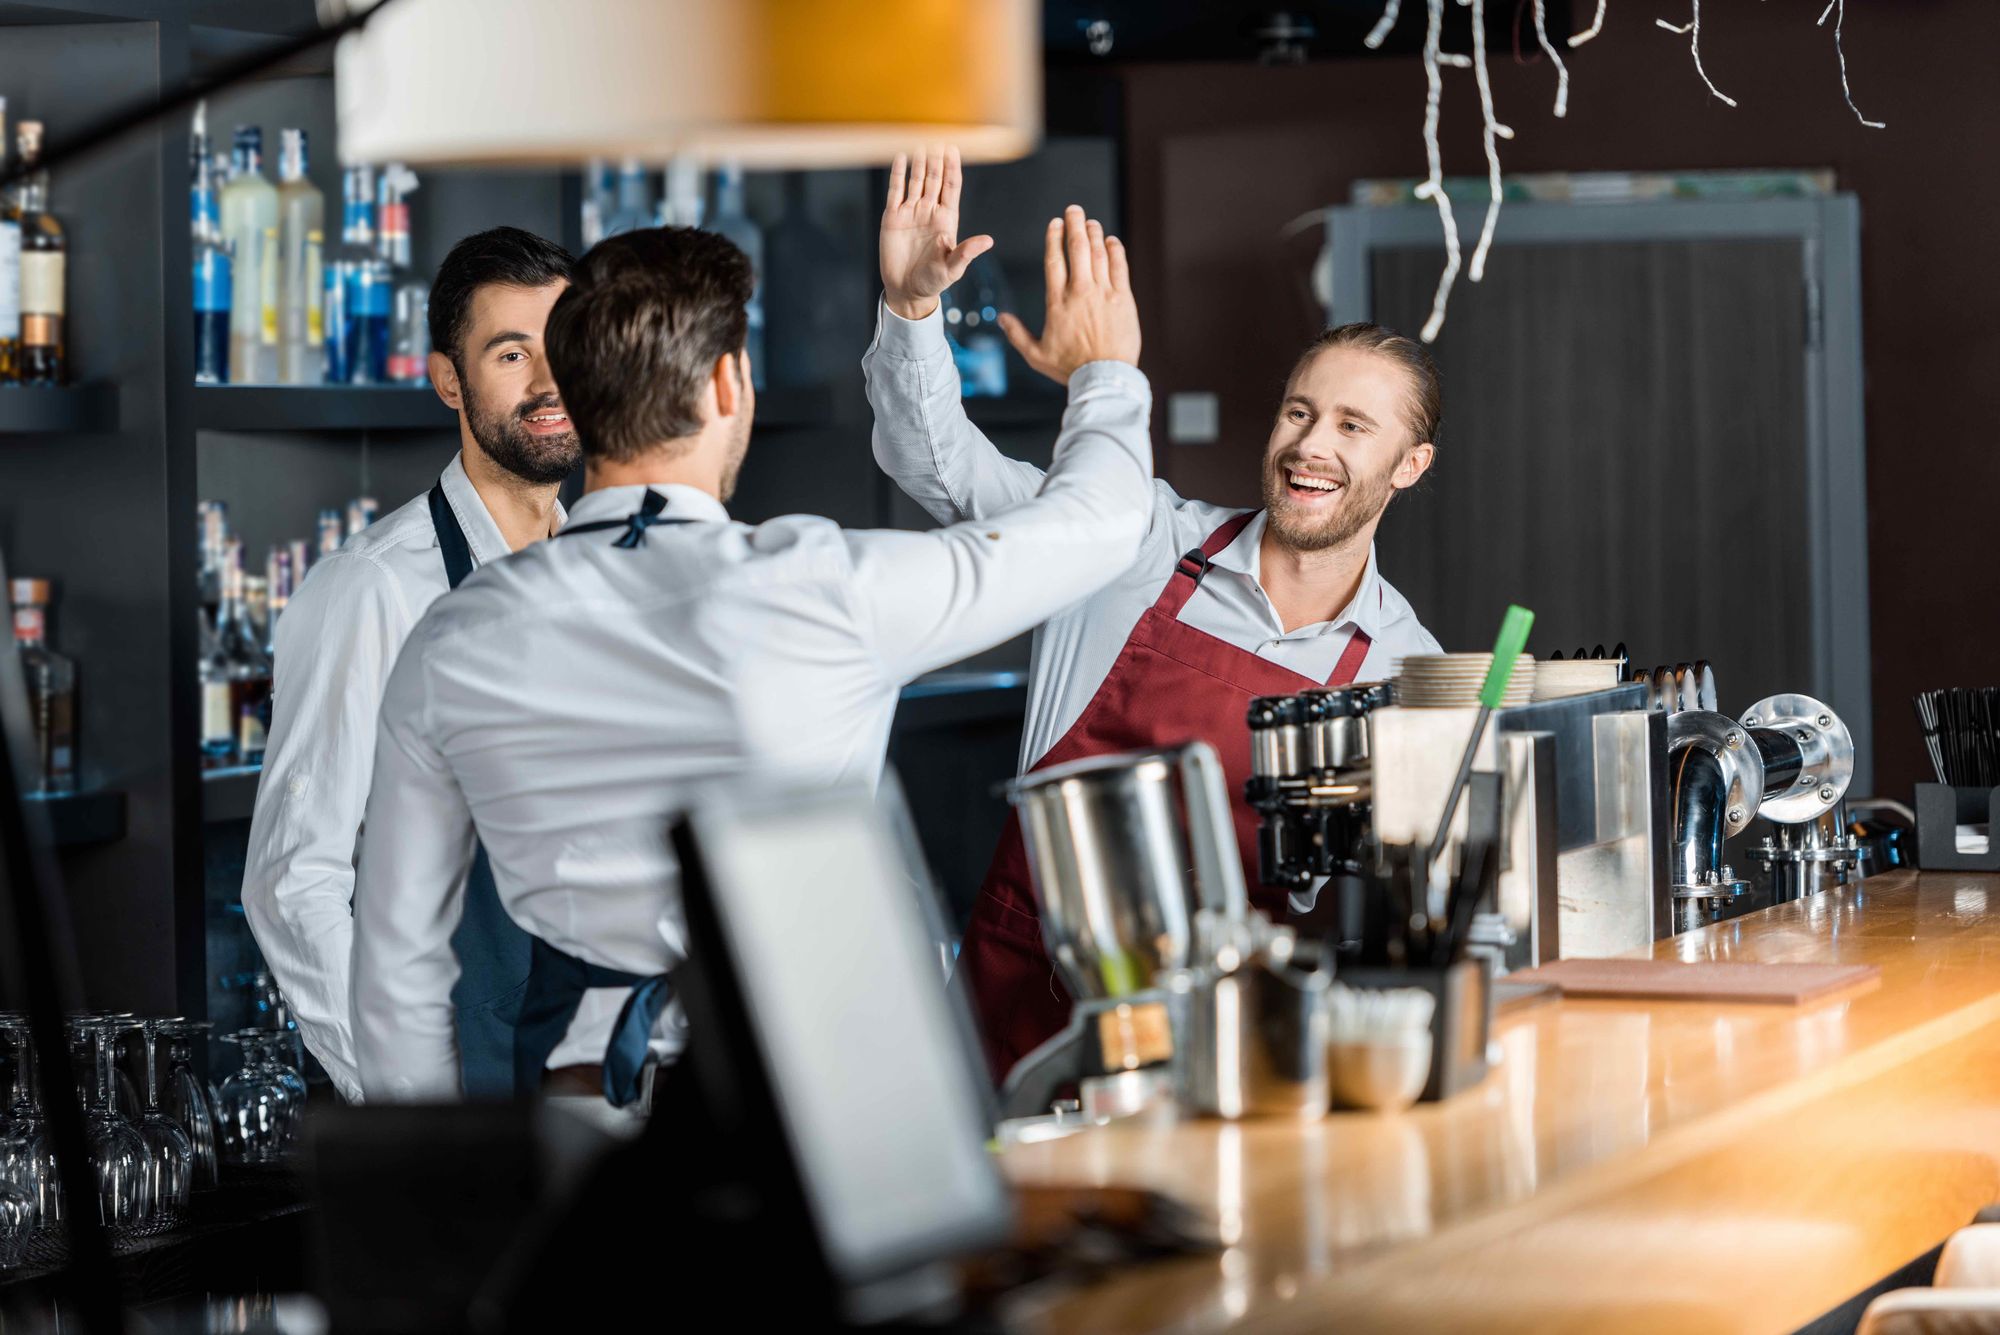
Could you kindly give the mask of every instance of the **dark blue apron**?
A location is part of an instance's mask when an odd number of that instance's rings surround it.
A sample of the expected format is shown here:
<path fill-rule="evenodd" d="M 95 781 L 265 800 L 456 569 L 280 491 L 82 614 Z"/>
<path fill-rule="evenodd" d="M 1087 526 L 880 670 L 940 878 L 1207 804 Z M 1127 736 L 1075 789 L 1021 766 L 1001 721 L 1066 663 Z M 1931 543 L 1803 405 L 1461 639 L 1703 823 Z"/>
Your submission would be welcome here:
<path fill-rule="evenodd" d="M 541 1088 L 548 1059 L 564 1038 L 586 991 L 593 988 L 633 988 L 616 1022 L 602 1063 L 605 1098 L 614 1106 L 624 1107 L 640 1099 L 652 1030 L 672 994 L 668 976 L 636 974 L 588 963 L 532 935 L 526 985 L 513 1034 L 514 1093 L 531 1098 Z M 567 526 L 556 538 L 612 529 L 625 530 L 613 546 L 628 550 L 645 547 L 648 527 L 693 521 L 663 516 L 667 498 L 649 488 L 640 510 L 623 520 L 607 520 Z"/>
<path fill-rule="evenodd" d="M 531 937 L 509 917 L 501 905 L 485 849 L 478 845 L 467 883 L 461 922 L 450 940 L 462 970 L 452 992 L 463 1087 L 467 1100 L 504 1100 L 515 1093 L 513 1056 L 516 1020 L 530 976 Z M 468 542 L 439 483 L 429 492 L 429 505 L 450 587 L 456 589 L 474 568 Z"/>

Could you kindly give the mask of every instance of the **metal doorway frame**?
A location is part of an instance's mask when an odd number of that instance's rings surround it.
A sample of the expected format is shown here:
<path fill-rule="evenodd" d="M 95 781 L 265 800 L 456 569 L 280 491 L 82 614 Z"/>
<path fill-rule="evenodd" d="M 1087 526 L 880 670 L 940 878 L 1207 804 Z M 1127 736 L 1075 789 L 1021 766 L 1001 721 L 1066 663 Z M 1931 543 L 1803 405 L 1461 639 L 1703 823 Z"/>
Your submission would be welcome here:
<path fill-rule="evenodd" d="M 1509 203 L 1499 217 L 1494 245 L 1764 239 L 1797 239 L 1801 244 L 1806 311 L 1804 360 L 1806 512 L 1810 549 L 1811 693 L 1830 704 L 1853 733 L 1857 754 L 1851 795 L 1872 793 L 1872 703 L 1859 256 L 1860 210 L 1854 195 L 1839 194 L 1816 198 L 1757 200 L 1680 200 L 1619 204 Z M 1369 319 L 1373 314 L 1372 255 L 1377 248 L 1443 246 L 1437 213 L 1430 205 L 1380 208 L 1345 205 L 1327 210 L 1332 244 L 1332 324 Z M 1452 295 L 1453 305 L 1480 300 L 1481 290 L 1461 275 Z M 1468 248 L 1477 232 L 1461 227 Z"/>

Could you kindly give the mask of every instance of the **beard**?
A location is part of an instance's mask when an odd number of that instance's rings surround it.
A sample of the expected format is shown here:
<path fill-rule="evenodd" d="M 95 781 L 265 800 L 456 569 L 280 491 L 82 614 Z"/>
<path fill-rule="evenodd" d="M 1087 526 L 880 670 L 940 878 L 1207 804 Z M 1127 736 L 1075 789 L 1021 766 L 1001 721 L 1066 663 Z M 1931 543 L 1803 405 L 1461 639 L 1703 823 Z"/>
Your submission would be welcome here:
<path fill-rule="evenodd" d="M 492 461 L 519 478 L 536 485 L 552 485 L 565 479 L 574 469 L 580 457 L 580 441 L 574 429 L 557 435 L 537 435 L 526 428 L 527 417 L 561 407 L 559 396 L 542 395 L 511 408 L 485 404 L 462 377 L 461 382 L 467 423 L 475 441 Z"/>
<path fill-rule="evenodd" d="M 1292 496 L 1284 474 L 1295 460 L 1285 457 L 1272 460 L 1265 474 L 1263 492 L 1269 530 L 1283 546 L 1295 551 L 1310 552 L 1339 548 L 1351 542 L 1381 515 L 1395 492 L 1389 470 L 1373 477 L 1348 475 L 1334 503 L 1316 515 Z"/>

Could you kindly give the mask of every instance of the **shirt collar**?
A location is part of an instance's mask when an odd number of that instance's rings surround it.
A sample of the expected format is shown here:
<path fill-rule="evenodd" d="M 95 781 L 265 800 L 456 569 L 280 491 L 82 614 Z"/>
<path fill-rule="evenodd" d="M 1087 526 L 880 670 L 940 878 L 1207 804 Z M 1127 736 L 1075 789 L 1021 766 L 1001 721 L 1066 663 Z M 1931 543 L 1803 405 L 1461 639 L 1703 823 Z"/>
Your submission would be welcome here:
<path fill-rule="evenodd" d="M 1371 541 L 1367 563 L 1355 596 L 1338 614 L 1324 623 L 1330 629 L 1352 624 L 1372 638 L 1378 636 L 1384 621 L 1384 595 L 1379 574 L 1375 546 Z M 1213 566 L 1246 578 L 1261 589 L 1261 542 L 1267 524 L 1267 513 L 1260 509 L 1237 537 L 1212 558 Z"/>
<path fill-rule="evenodd" d="M 664 518 L 727 523 L 729 515 L 722 503 L 712 495 L 697 488 L 679 484 L 633 484 L 601 488 L 587 493 L 579 499 L 569 517 L 569 522 L 590 522 L 623 519 L 639 511 L 646 490 L 657 491 L 667 499 Z"/>
<path fill-rule="evenodd" d="M 511 554 L 511 548 L 472 483 L 464 467 L 462 450 L 453 459 L 441 475 L 440 482 L 446 499 L 465 536 L 475 566 L 481 566 Z M 556 504 L 555 525 L 557 532 L 567 521 L 567 515 L 559 500 Z"/>

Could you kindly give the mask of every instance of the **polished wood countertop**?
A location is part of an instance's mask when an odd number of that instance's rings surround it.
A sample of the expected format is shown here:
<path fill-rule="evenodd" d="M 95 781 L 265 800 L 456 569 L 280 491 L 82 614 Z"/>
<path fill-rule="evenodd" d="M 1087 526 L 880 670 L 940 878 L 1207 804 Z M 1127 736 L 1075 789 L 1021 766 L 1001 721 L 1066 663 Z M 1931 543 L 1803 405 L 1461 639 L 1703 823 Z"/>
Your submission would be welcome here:
<path fill-rule="evenodd" d="M 1338 1113 L 1314 1124 L 1192 1122 L 1110 1126 L 1006 1151 L 1002 1162 L 1014 1181 L 1154 1186 L 1215 1217 L 1227 1248 L 1221 1255 L 1138 1266 L 1078 1289 L 1026 1301 L 1012 1316 L 1020 1329 L 1055 1332 L 1197 1331 L 1230 1327 L 1275 1331 L 1792 1331 L 1929 1250 L 2000 1195 L 2000 875 L 1898 872 L 1657 943 L 1656 958 L 1869 963 L 1882 967 L 1880 988 L 1801 1007 L 1681 1002 L 1561 1001 L 1503 1016 L 1497 1035 L 1506 1059 L 1477 1090 L 1396 1116 Z"/>

